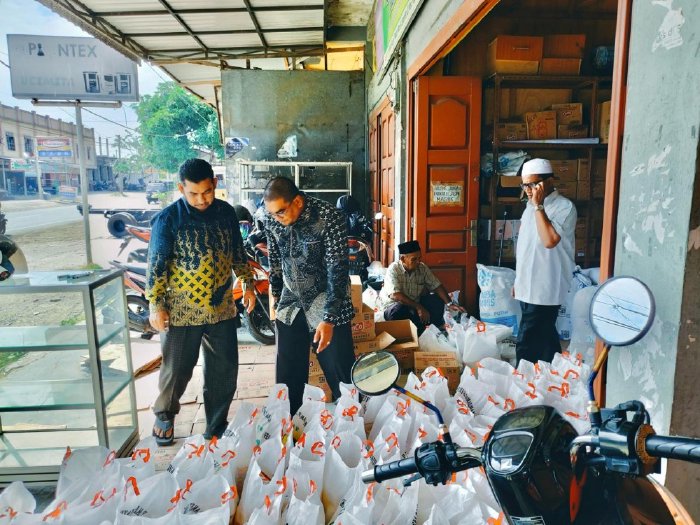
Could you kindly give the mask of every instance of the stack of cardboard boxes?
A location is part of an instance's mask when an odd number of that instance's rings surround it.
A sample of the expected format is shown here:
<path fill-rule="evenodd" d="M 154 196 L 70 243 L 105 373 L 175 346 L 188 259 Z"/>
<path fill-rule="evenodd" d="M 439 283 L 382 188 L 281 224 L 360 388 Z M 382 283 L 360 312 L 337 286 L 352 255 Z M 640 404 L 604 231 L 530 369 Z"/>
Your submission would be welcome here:
<path fill-rule="evenodd" d="M 382 350 L 390 352 L 397 358 L 403 375 L 413 372 L 419 374 L 430 366 L 436 367 L 447 378 L 450 391 L 455 392 L 461 376 L 461 368 L 455 354 L 451 352 L 425 352 L 419 351 L 417 328 L 410 320 L 383 321 L 374 323 L 374 313 L 370 307 L 362 303 L 362 285 L 358 276 L 351 276 L 351 294 L 355 315 L 352 321 L 353 343 L 356 358 L 371 352 Z M 316 355 L 312 352 L 310 355 L 309 384 L 322 388 L 325 392 L 328 402 L 332 399 L 331 391 L 325 379 Z"/>
<path fill-rule="evenodd" d="M 585 34 L 560 34 L 558 35 L 549 35 L 544 37 L 543 48 L 543 56 L 540 67 L 540 74 L 545 75 L 579 75 L 582 61 L 584 55 L 586 36 Z"/>

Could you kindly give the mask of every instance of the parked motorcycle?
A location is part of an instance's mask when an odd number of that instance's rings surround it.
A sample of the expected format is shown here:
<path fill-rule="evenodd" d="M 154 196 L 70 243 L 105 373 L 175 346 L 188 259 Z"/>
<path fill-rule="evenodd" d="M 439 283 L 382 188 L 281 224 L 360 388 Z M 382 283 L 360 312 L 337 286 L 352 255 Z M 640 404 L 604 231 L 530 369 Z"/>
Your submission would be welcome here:
<path fill-rule="evenodd" d="M 142 266 L 137 266 L 123 263 L 119 261 L 113 260 L 109 264 L 115 268 L 123 270 L 123 280 L 127 293 L 126 298 L 129 329 L 140 333 L 142 339 L 150 340 L 157 332 L 150 324 L 149 317 L 149 304 L 145 297 L 146 279 L 146 268 Z"/>
<path fill-rule="evenodd" d="M 358 201 L 350 195 L 344 195 L 339 197 L 336 203 L 336 208 L 340 210 L 345 216 L 348 230 L 348 242 L 350 273 L 352 275 L 359 275 L 364 283 L 368 278 L 368 268 L 373 259 L 371 246 L 373 237 L 373 231 L 371 225 L 361 212 Z"/>
<path fill-rule="evenodd" d="M 133 226 L 127 226 L 125 227 L 127 234 L 120 245 L 118 256 L 126 249 L 133 239 L 137 239 L 143 242 L 147 245 L 150 241 L 151 229 L 147 227 Z M 148 247 L 144 248 L 138 248 L 133 250 L 127 255 L 127 263 L 135 263 L 146 264 L 148 256 Z"/>
<path fill-rule="evenodd" d="M 395 384 L 401 370 L 396 358 L 388 352 L 367 353 L 354 364 L 351 378 L 361 393 L 371 396 L 384 393 L 394 388 L 435 412 L 439 420 L 442 440 L 419 446 L 412 457 L 376 466 L 362 474 L 364 482 L 380 482 L 397 477 L 412 476 L 403 481 L 405 486 L 422 477 L 429 484 L 447 483 L 453 473 L 476 467 L 484 468 L 491 488 L 509 523 L 514 525 L 533 524 L 660 524 L 693 523 L 687 513 L 667 489 L 647 475 L 660 471 L 659 457 L 700 463 L 700 439 L 656 435 L 650 424 L 650 417 L 643 404 L 635 399 L 608 409 L 600 409 L 594 397 L 593 383 L 612 346 L 627 346 L 639 340 L 650 330 L 654 315 L 654 299 L 648 287 L 630 276 L 607 280 L 594 295 L 590 310 L 590 322 L 597 336 L 605 342 L 604 350 L 596 362 L 588 382 L 589 398 L 587 409 L 592 430 L 579 437 L 574 429 L 554 408 L 542 405 L 516 409 L 501 416 L 494 425 L 482 448 L 458 447 L 453 443 L 439 409 Z"/>

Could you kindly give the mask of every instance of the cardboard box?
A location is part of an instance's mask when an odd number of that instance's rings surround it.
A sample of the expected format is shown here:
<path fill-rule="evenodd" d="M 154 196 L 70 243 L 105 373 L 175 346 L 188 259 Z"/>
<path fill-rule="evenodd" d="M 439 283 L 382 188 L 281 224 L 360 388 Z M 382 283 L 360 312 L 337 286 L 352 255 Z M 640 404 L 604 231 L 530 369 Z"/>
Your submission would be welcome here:
<path fill-rule="evenodd" d="M 501 175 L 499 178 L 500 185 L 504 188 L 519 188 L 523 178 L 516 176 L 509 176 Z"/>
<path fill-rule="evenodd" d="M 375 331 L 374 312 L 372 308 L 366 305 L 362 304 L 362 310 L 356 313 L 351 322 L 352 337 L 354 341 L 367 341 L 375 339 Z"/>
<path fill-rule="evenodd" d="M 362 304 L 362 283 L 360 275 L 350 275 L 350 284 L 351 300 L 352 304 L 356 311 L 361 310 Z"/>
<path fill-rule="evenodd" d="M 555 111 L 557 115 L 557 125 L 581 125 L 583 121 L 583 107 L 582 103 L 567 103 L 563 104 L 553 104 L 550 109 Z"/>
<path fill-rule="evenodd" d="M 578 180 L 577 183 L 576 199 L 583 201 L 591 199 L 591 185 L 590 178 L 586 180 Z"/>
<path fill-rule="evenodd" d="M 598 126 L 599 136 L 601 140 L 601 143 L 609 143 L 610 121 L 611 101 L 606 101 L 598 104 Z"/>
<path fill-rule="evenodd" d="M 556 111 L 544 111 L 525 113 L 525 119 L 529 140 L 538 140 L 555 139 L 557 130 L 556 125 Z"/>
<path fill-rule="evenodd" d="M 496 130 L 496 138 L 499 140 L 504 141 L 527 140 L 527 126 L 523 123 L 498 123 Z"/>
<path fill-rule="evenodd" d="M 583 239 L 587 237 L 587 219 L 584 217 L 579 217 L 577 220 L 575 230 L 575 239 Z"/>
<path fill-rule="evenodd" d="M 564 181 L 559 181 L 555 183 L 555 188 L 558 190 L 559 194 L 569 199 L 575 200 L 577 197 L 577 181 L 572 181 L 566 180 Z"/>
<path fill-rule="evenodd" d="M 544 36 L 543 49 L 543 57 L 554 58 L 583 58 L 584 54 L 586 38 L 586 34 L 558 34 L 554 35 L 548 35 Z"/>
<path fill-rule="evenodd" d="M 561 139 L 565 139 L 588 138 L 588 126 L 582 125 L 557 125 L 557 138 Z"/>
<path fill-rule="evenodd" d="M 543 58 L 540 65 L 540 75 L 579 75 L 581 66 L 582 60 L 577 58 Z"/>
<path fill-rule="evenodd" d="M 415 325 L 409 320 L 397 320 L 393 321 L 376 322 L 376 331 L 380 333 L 385 332 L 394 338 L 394 342 L 385 349 L 395 355 L 402 369 L 407 370 L 412 369 L 414 363 L 413 358 L 414 353 L 419 347 L 417 329 Z"/>
<path fill-rule="evenodd" d="M 499 111 L 499 122 L 518 120 L 524 121 L 524 113 L 533 112 L 549 109 L 553 104 L 569 103 L 572 99 L 572 89 L 516 88 L 504 88 L 500 90 Z M 484 102 L 482 120 L 492 126 L 494 119 L 493 111 L 494 107 L 494 90 L 490 88 L 485 88 L 483 94 Z"/>
<path fill-rule="evenodd" d="M 554 175 L 558 182 L 577 182 L 578 166 L 578 160 L 550 160 L 553 169 Z"/>
<path fill-rule="evenodd" d="M 578 165 L 577 172 L 577 179 L 579 183 L 584 182 L 590 182 L 591 177 L 590 176 L 590 163 L 588 158 L 581 158 L 577 160 Z"/>
<path fill-rule="evenodd" d="M 395 338 L 386 332 L 382 332 L 374 339 L 369 341 L 353 342 L 354 352 L 357 358 L 358 357 L 363 354 L 379 351 L 385 349 L 395 341 Z"/>
<path fill-rule="evenodd" d="M 311 376 L 310 374 L 308 385 L 315 386 L 320 388 L 324 391 L 326 398 L 326 402 L 331 402 L 332 398 L 332 393 L 330 387 L 327 382 L 325 376 L 321 373 L 320 375 L 318 374 Z"/>
<path fill-rule="evenodd" d="M 488 45 L 487 56 L 487 68 L 489 73 L 526 74 L 537 74 L 543 50 L 543 37 L 529 36 L 499 35 Z"/>
<path fill-rule="evenodd" d="M 431 352 L 417 351 L 414 355 L 414 366 L 415 372 L 418 376 L 427 368 L 431 366 L 437 368 L 440 372 L 448 381 L 448 387 L 451 394 L 454 394 L 460 382 L 461 376 L 461 368 L 455 353 L 451 352 Z"/>
<path fill-rule="evenodd" d="M 497 259 L 500 251 L 501 259 L 511 260 L 515 259 L 516 253 L 516 240 L 503 240 L 502 251 L 501 250 L 501 245 L 500 239 L 495 241 L 494 251 L 493 253 Z"/>
<path fill-rule="evenodd" d="M 504 240 L 510 240 L 517 239 L 519 232 L 521 221 L 509 219 L 510 220 L 496 220 L 495 240 L 499 241 L 503 235 Z M 479 239 L 484 240 L 491 240 L 491 220 L 481 219 L 479 222 Z"/>
<path fill-rule="evenodd" d="M 578 236 L 575 240 L 575 257 L 585 257 L 587 253 L 587 238 L 578 238 Z"/>

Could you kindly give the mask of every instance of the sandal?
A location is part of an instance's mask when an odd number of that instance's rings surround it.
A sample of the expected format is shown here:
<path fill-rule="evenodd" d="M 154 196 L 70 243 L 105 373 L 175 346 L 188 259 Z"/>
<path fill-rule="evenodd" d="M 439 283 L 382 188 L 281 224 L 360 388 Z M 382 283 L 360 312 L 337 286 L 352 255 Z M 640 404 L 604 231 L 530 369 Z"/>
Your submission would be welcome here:
<path fill-rule="evenodd" d="M 158 417 L 156 417 L 153 428 L 152 433 L 158 446 L 168 446 L 173 444 L 174 438 L 174 420 L 162 420 Z"/>

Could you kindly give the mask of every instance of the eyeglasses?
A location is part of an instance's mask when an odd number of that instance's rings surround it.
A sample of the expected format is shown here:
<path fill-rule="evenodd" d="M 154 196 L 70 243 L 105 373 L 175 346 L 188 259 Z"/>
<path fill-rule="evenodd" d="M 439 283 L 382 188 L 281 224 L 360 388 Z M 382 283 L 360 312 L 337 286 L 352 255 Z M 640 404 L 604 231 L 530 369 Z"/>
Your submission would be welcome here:
<path fill-rule="evenodd" d="M 285 216 L 295 201 L 297 197 L 293 197 L 295 198 L 293 200 L 289 202 L 287 206 L 278 210 L 274 212 L 268 212 L 271 216 L 279 218 L 281 218 Z"/>
<path fill-rule="evenodd" d="M 539 182 L 525 183 L 521 183 L 520 186 L 523 190 L 527 190 L 528 189 L 532 190 L 543 181 L 537 181 Z"/>

